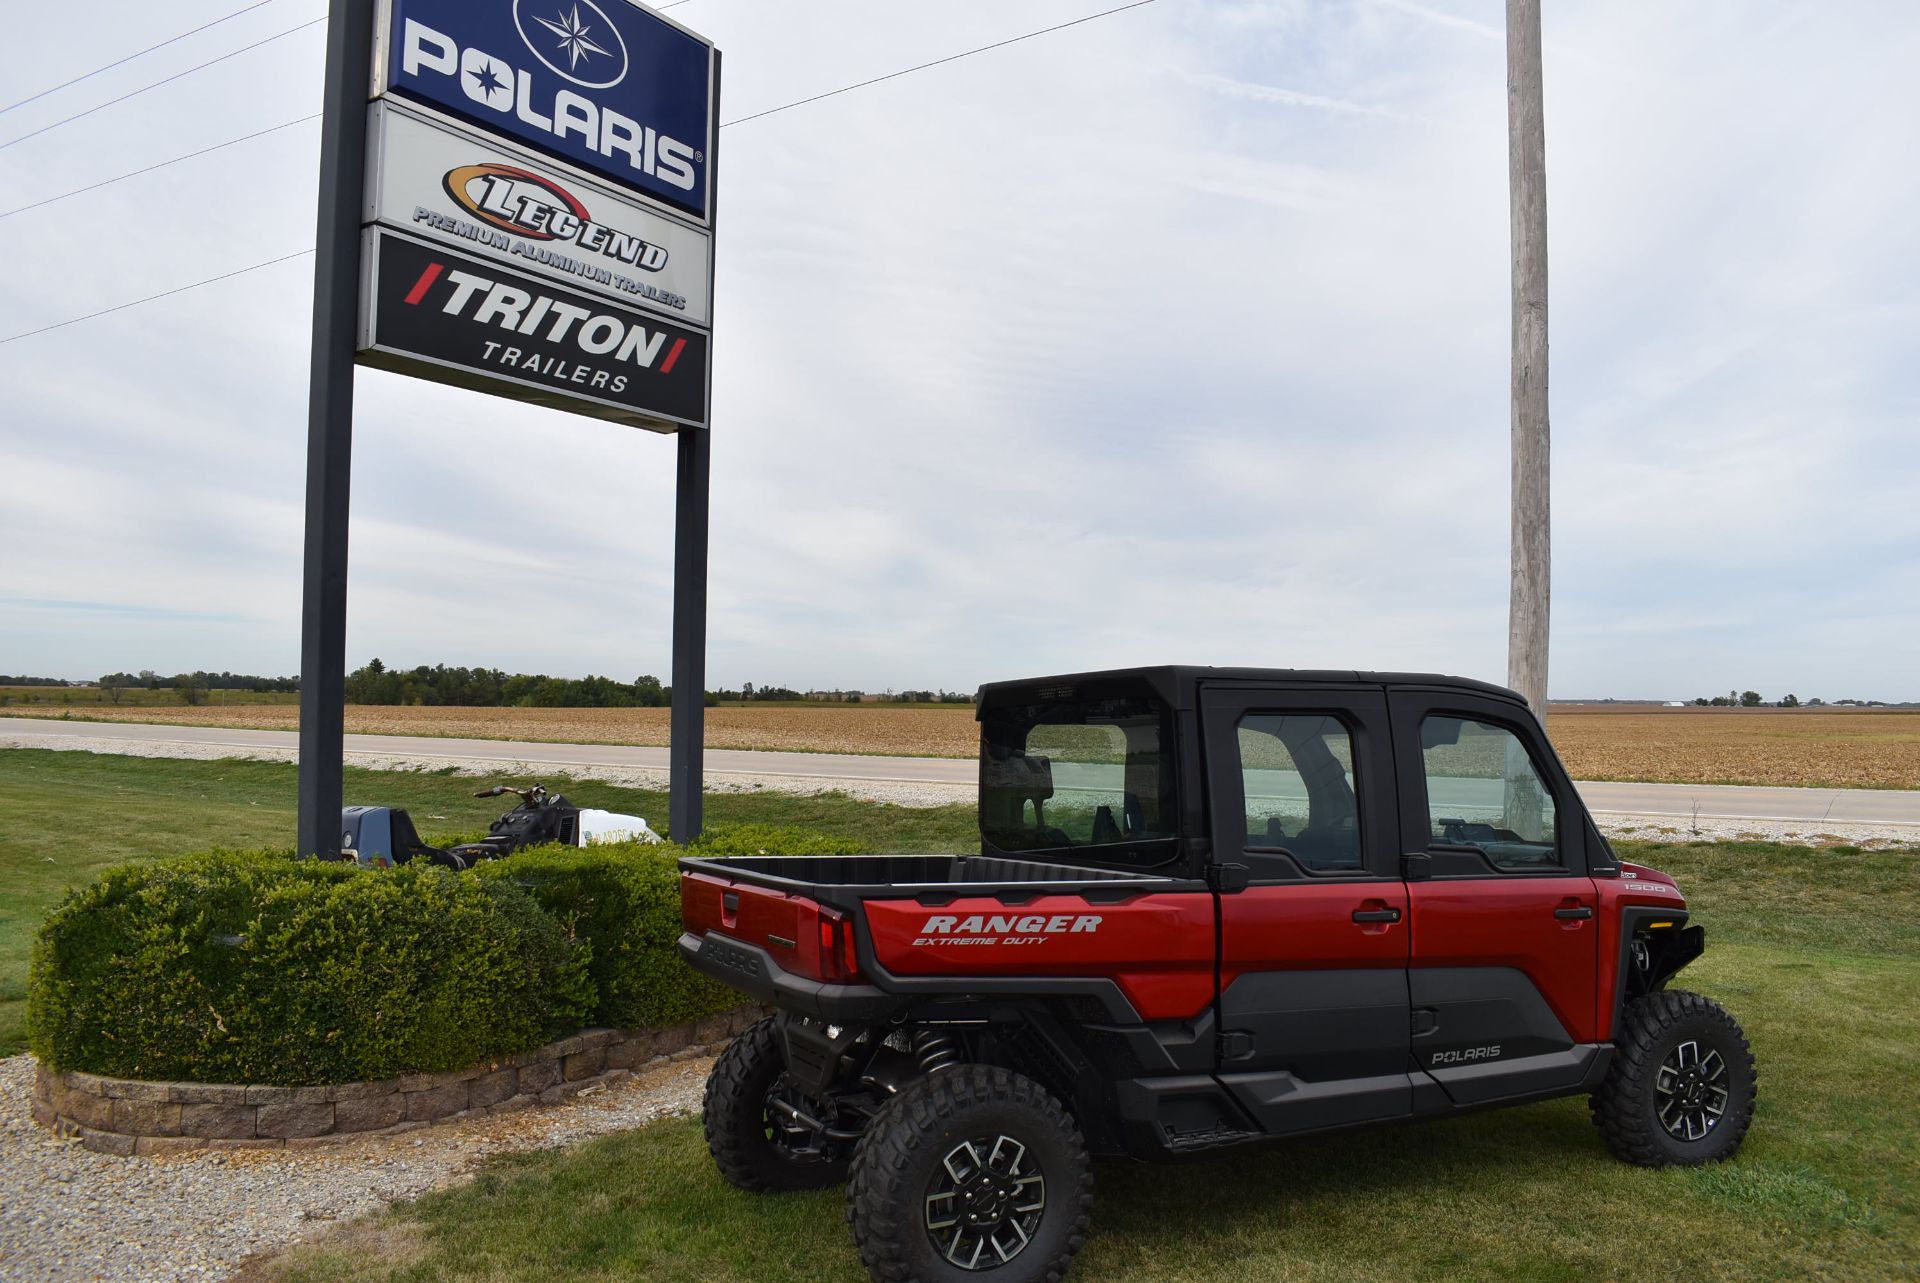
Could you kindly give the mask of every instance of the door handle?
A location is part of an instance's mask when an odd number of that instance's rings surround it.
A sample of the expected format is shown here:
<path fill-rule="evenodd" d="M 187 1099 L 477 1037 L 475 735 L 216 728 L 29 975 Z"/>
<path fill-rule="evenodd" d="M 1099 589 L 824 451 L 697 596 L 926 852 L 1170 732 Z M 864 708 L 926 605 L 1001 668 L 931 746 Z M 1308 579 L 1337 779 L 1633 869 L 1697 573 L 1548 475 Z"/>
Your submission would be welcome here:
<path fill-rule="evenodd" d="M 1567 920 L 1582 920 L 1591 919 L 1594 915 L 1594 909 L 1589 906 L 1578 906 L 1576 907 L 1564 907 L 1555 910 L 1554 915 L 1556 919 Z"/>
<path fill-rule="evenodd" d="M 1397 923 L 1401 917 L 1401 911 L 1395 907 L 1373 910 L 1355 910 L 1352 915 L 1352 920 L 1356 923 Z"/>

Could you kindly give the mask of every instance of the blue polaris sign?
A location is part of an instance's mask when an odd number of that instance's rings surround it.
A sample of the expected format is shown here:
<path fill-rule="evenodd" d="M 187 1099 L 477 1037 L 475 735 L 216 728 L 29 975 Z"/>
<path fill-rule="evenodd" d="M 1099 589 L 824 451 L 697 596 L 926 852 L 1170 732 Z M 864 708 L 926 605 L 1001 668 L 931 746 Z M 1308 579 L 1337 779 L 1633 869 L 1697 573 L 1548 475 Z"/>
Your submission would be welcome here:
<path fill-rule="evenodd" d="M 539 149 L 568 163 L 697 217 L 706 217 L 712 98 L 712 49 L 707 43 L 628 0 L 389 0 L 385 29 L 385 90 Z"/>

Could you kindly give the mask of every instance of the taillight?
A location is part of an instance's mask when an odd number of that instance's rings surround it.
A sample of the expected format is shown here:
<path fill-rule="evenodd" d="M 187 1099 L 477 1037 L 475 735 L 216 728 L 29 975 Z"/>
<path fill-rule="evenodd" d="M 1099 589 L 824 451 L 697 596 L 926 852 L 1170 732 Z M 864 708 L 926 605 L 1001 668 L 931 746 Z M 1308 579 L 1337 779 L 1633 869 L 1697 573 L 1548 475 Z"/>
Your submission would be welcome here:
<path fill-rule="evenodd" d="M 843 915 L 823 907 L 819 912 L 819 963 L 822 980 L 830 982 L 853 982 L 861 978 L 853 923 Z"/>

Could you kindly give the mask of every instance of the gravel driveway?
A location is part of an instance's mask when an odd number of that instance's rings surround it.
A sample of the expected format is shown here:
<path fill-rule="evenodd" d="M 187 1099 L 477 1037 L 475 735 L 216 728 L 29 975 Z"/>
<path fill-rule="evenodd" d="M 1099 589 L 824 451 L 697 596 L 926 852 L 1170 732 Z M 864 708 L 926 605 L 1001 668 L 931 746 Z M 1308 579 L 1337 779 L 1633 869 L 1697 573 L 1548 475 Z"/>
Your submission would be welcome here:
<path fill-rule="evenodd" d="M 357 1217 L 469 1177 L 488 1155 L 545 1148 L 697 1111 L 713 1048 L 695 1047 L 644 1066 L 628 1079 L 559 1106 L 489 1119 L 465 1120 L 400 1136 L 352 1141 L 318 1150 L 201 1152 L 170 1158 L 118 1158 L 91 1153 L 32 1124 L 29 1113 L 34 1061 L 27 1054 L 0 1060 L 0 1279 L 22 1283 L 73 1283 L 106 1280 L 152 1283 L 223 1279 L 249 1255 L 289 1245 L 334 1221 Z"/>

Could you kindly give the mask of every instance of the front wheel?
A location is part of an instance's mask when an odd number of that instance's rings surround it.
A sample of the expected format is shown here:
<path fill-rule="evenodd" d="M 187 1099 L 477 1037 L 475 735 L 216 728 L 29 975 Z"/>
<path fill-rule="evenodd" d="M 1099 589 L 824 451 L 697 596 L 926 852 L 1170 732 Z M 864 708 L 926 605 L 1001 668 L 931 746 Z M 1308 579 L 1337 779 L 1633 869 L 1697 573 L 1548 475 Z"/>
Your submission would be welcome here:
<path fill-rule="evenodd" d="M 1083 1243 L 1092 1210 L 1092 1178 L 1084 1140 L 1060 1103 L 1038 1083 L 1005 1069 L 973 1064 L 938 1070 L 902 1089 L 875 1115 L 855 1150 L 847 1191 L 847 1215 L 861 1258 L 878 1283 L 1058 1283 Z"/>
<path fill-rule="evenodd" d="M 1636 1000 L 1622 1013 L 1613 1063 L 1590 1101 L 1593 1118 L 1611 1152 L 1620 1160 L 1642 1166 L 1698 1165 L 1727 1160 L 1738 1150 L 1754 1116 L 1756 1071 L 1753 1053 L 1738 1023 L 1719 1004 L 1699 995 L 1682 991 L 1660 991 Z"/>
<path fill-rule="evenodd" d="M 703 1102 L 704 1128 L 709 1149 L 723 1177 L 736 1187 L 753 1192 L 785 1191 L 831 1187 L 845 1179 L 849 1160 L 839 1146 L 795 1125 L 791 1116 L 780 1108 L 782 1103 L 810 1112 L 813 1103 L 798 1095 L 788 1083 L 777 1018 L 769 1017 L 754 1024 L 726 1047 L 709 1073 Z"/>

